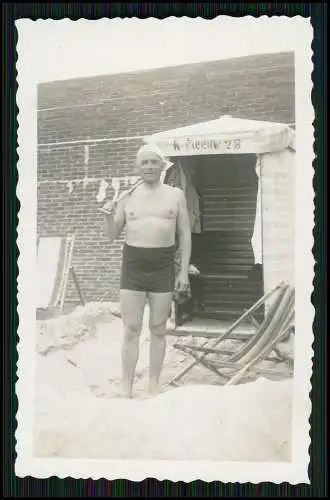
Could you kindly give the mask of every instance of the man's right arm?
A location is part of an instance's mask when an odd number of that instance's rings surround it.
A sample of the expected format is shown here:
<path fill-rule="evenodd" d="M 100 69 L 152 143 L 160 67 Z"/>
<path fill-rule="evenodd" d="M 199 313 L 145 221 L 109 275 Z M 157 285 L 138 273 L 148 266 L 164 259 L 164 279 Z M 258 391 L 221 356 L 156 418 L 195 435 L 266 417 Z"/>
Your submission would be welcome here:
<path fill-rule="evenodd" d="M 124 200 L 121 200 L 118 204 L 113 213 L 105 214 L 105 230 L 106 234 L 112 244 L 119 236 L 122 232 L 126 222 L 124 206 Z"/>

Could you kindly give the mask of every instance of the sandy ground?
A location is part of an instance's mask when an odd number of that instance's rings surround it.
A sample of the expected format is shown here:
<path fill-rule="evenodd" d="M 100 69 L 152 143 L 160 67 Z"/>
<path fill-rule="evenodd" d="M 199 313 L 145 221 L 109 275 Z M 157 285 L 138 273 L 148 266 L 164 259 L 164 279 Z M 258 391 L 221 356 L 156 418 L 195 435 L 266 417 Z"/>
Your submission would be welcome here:
<path fill-rule="evenodd" d="M 140 356 L 137 368 L 134 399 L 125 401 L 120 396 L 122 322 L 119 318 L 112 315 L 113 305 L 89 305 L 83 312 L 82 307 L 71 316 L 53 321 L 54 328 L 41 329 L 45 334 L 39 337 L 37 349 L 35 420 L 35 451 L 38 456 L 51 457 L 152 459 L 289 461 L 290 457 L 291 413 L 291 379 L 278 382 L 262 379 L 252 383 L 229 387 L 216 386 L 217 377 L 213 376 L 202 367 L 194 369 L 184 380 L 184 385 L 179 388 L 170 388 L 165 384 L 192 360 L 171 347 L 177 339 L 169 336 L 167 353 L 162 379 L 162 393 L 150 399 L 147 394 L 149 352 L 148 311 L 146 315 L 140 346 Z"/>

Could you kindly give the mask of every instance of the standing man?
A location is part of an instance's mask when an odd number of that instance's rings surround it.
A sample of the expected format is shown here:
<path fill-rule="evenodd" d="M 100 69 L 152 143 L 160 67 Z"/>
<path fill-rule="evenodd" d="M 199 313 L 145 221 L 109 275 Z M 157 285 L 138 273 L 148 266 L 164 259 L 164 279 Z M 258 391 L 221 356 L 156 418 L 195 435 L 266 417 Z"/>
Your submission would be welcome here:
<path fill-rule="evenodd" d="M 166 347 L 166 325 L 169 315 L 174 290 L 185 293 L 189 286 L 188 271 L 191 253 L 191 237 L 188 212 L 183 190 L 162 183 L 160 179 L 165 165 L 165 159 L 160 149 L 152 145 L 144 145 L 139 150 L 136 157 L 136 167 L 141 181 L 136 188 L 126 193 L 114 207 L 111 203 L 105 206 L 106 231 L 110 241 L 116 240 L 126 225 L 126 239 L 123 249 L 120 290 L 121 313 L 124 326 L 124 337 L 122 349 L 123 381 L 123 392 L 125 397 L 132 398 L 132 391 L 139 350 L 139 340 L 142 326 L 145 304 L 149 300 L 150 314 L 149 328 L 151 333 L 149 389 L 152 394 L 157 393 L 159 380 L 163 365 Z M 180 270 L 176 277 L 174 265 L 177 239 L 179 244 L 180 260 Z"/>

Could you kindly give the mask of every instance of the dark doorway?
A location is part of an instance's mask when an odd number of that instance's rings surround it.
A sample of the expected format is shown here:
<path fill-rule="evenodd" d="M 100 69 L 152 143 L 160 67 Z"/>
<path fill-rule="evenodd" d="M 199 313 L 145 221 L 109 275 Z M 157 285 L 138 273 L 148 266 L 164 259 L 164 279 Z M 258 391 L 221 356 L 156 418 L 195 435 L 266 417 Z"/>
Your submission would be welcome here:
<path fill-rule="evenodd" d="M 191 279 L 192 285 L 194 317 L 202 317 L 234 320 L 263 295 L 263 279 L 262 266 L 255 263 L 251 239 L 253 235 L 256 213 L 258 178 L 255 171 L 256 155 L 220 155 L 183 158 L 179 160 L 192 168 L 194 185 L 200 197 L 202 232 L 198 234 L 193 234 L 192 261 L 200 271 L 200 275 Z"/>

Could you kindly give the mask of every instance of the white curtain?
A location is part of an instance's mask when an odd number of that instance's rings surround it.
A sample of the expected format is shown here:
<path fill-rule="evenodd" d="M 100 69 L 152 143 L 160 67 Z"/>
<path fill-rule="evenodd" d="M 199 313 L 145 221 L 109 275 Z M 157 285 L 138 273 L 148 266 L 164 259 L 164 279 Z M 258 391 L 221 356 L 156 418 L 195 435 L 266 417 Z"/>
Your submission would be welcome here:
<path fill-rule="evenodd" d="M 287 150 L 262 155 L 261 160 L 262 164 L 263 214 L 262 218 L 263 222 L 262 234 L 263 240 L 263 267 L 266 292 L 271 289 L 283 280 L 294 283 L 295 224 L 295 151 L 288 149 Z"/>
<path fill-rule="evenodd" d="M 251 241 L 252 246 L 254 254 L 254 258 L 255 264 L 262 264 L 263 259 L 262 252 L 262 221 L 261 198 L 261 184 L 260 180 L 261 168 L 261 160 L 259 155 L 257 155 L 256 169 L 256 173 L 258 177 L 258 187 L 257 198 L 256 213 L 254 229 L 253 234 Z"/>

